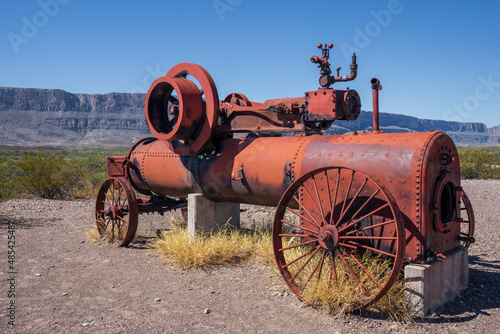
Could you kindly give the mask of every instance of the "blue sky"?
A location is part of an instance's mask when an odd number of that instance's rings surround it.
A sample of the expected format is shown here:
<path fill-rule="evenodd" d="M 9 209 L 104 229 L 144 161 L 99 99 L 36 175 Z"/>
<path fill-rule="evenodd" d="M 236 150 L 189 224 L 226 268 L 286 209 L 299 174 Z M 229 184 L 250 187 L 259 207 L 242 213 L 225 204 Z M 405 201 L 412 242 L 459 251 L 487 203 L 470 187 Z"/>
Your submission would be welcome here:
<path fill-rule="evenodd" d="M 500 124 L 500 2 L 448 0 L 440 1 L 394 0 L 372 1 L 276 1 L 246 0 L 149 1 L 39 0 L 2 0 L 0 7 L 0 86 L 40 88 L 56 88 L 75 93 L 145 92 L 155 78 L 163 75 L 174 65 L 181 62 L 193 62 L 205 67 L 215 80 L 221 100 L 231 92 L 244 92 L 251 100 L 262 102 L 269 98 L 295 97 L 318 88 L 319 71 L 308 59 L 313 55 L 320 55 L 316 43 L 334 43 L 330 61 L 332 68 L 342 67 L 341 74 L 348 74 L 351 52 L 356 51 L 359 66 L 358 79 L 347 84 L 338 83 L 333 86 L 342 90 L 347 86 L 360 92 L 363 110 L 372 110 L 369 79 L 378 76 L 383 86 L 380 97 L 381 110 L 424 118 L 486 123 L 490 127 Z"/>

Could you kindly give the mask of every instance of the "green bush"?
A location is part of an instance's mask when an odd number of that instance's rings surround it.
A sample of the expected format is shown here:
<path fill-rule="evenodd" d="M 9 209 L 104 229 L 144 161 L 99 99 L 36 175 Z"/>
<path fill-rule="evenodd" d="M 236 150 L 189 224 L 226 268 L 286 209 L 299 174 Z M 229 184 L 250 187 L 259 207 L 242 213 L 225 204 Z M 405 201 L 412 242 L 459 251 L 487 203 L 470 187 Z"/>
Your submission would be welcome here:
<path fill-rule="evenodd" d="M 29 194 L 46 198 L 63 198 L 70 197 L 80 183 L 84 175 L 83 170 L 61 156 L 48 155 L 42 147 L 36 154 L 22 157 L 18 163 L 21 174 L 17 179 L 19 186 Z"/>
<path fill-rule="evenodd" d="M 106 165 L 106 155 L 126 155 L 129 150 L 103 149 L 65 149 L 13 150 L 5 149 L 0 151 L 0 200 L 26 195 L 33 196 L 39 196 L 47 198 L 95 198 L 98 189 L 107 176 Z"/>
<path fill-rule="evenodd" d="M 0 156 L 0 200 L 8 199 L 14 197 L 18 196 L 18 190 L 15 183 L 13 182 L 12 175 L 15 175 L 16 171 L 15 170 L 14 165 L 11 160 Z"/>
<path fill-rule="evenodd" d="M 500 150 L 496 148 L 459 148 L 459 156 L 461 168 L 461 175 L 462 179 L 500 179 Z"/>

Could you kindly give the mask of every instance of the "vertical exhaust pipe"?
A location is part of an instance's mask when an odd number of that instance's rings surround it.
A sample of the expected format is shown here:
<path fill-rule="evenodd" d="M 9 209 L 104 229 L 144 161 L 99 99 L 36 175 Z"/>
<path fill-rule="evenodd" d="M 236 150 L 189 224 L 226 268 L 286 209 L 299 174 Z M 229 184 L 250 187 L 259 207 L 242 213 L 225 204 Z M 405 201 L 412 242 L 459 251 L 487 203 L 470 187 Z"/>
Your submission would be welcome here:
<path fill-rule="evenodd" d="M 377 78 L 372 78 L 371 80 L 371 84 L 373 100 L 373 131 L 377 133 L 380 132 L 379 127 L 379 95 L 378 91 L 382 89 L 382 86 Z"/>

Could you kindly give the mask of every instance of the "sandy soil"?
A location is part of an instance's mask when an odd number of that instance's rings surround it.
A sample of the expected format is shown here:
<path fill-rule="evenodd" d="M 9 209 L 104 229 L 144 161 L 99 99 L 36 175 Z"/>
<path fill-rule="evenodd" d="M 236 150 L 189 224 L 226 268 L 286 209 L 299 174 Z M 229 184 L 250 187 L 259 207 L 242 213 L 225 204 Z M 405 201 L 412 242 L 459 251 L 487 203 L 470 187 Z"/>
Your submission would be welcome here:
<path fill-rule="evenodd" d="M 90 242 L 85 235 L 92 223 L 93 201 L 87 200 L 64 201 L 33 199 L 11 200 L 0 204 L 0 332 L 31 333 L 216 333 L 320 333 L 385 333 L 389 332 L 424 333 L 499 333 L 500 311 L 500 199 L 498 195 L 500 181 L 465 181 L 464 186 L 470 197 L 476 213 L 476 242 L 469 250 L 470 287 L 459 296 L 439 309 L 431 316 L 418 320 L 413 324 L 400 324 L 376 316 L 364 314 L 338 318 L 302 304 L 294 295 L 286 293 L 281 281 L 270 268 L 262 265 L 242 265 L 231 267 L 218 267 L 207 270 L 185 270 L 163 263 L 145 247 L 145 241 L 154 237 L 157 228 L 167 224 L 168 218 L 155 215 L 140 218 L 141 239 L 127 248 L 119 248 Z M 247 207 L 241 219 L 247 224 L 270 221 L 272 212 L 260 212 L 259 208 Z M 14 270 L 10 270 L 7 256 L 8 238 L 12 234 L 16 238 Z M 8 325 L 10 300 L 15 300 L 15 326 Z M 15 279 L 15 298 L 8 297 L 10 285 L 8 280 L 12 275 Z"/>

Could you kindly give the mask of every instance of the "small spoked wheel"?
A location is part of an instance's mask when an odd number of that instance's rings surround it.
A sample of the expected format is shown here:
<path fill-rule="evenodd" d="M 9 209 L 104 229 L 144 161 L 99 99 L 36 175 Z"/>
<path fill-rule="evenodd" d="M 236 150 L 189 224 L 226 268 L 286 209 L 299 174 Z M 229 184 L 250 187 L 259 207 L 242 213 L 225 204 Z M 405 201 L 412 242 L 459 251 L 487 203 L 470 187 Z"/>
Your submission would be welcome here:
<path fill-rule="evenodd" d="M 460 226 L 460 231 L 459 242 L 462 247 L 469 247 L 471 243 L 475 243 L 474 235 L 475 219 L 473 211 L 472 206 L 468 197 L 463 190 L 460 193 L 460 215 L 462 219 Z"/>
<path fill-rule="evenodd" d="M 387 293 L 399 276 L 403 265 L 405 248 L 405 236 L 401 213 L 392 197 L 381 184 L 360 171 L 342 167 L 329 167 L 315 170 L 304 175 L 295 181 L 287 190 L 278 204 L 273 225 L 273 246 L 275 258 L 280 272 L 289 288 L 303 301 L 312 304 L 328 301 L 334 303 L 346 311 L 353 311 L 373 303 Z"/>
<path fill-rule="evenodd" d="M 104 181 L 99 190 L 96 202 L 96 223 L 98 232 L 101 239 L 108 242 L 116 244 L 120 247 L 127 246 L 132 240 L 136 232 L 138 221 L 138 205 L 136 196 L 134 190 L 125 178 L 115 178 L 111 177 Z"/>

